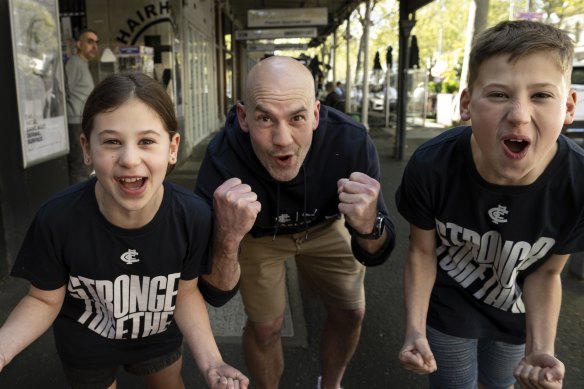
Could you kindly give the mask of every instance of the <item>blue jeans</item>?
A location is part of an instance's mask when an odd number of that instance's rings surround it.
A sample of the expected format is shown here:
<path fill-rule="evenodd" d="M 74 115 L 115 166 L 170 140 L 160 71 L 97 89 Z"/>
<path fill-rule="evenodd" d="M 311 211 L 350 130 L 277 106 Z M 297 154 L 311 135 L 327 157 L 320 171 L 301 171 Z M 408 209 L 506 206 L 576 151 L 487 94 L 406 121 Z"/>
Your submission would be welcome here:
<path fill-rule="evenodd" d="M 524 354 L 525 345 L 517 345 L 485 339 L 468 339 L 447 335 L 427 326 L 427 337 L 437 365 L 437 371 L 429 375 L 430 389 L 477 389 L 478 382 L 492 389 L 506 389 L 515 383 L 513 372 Z"/>

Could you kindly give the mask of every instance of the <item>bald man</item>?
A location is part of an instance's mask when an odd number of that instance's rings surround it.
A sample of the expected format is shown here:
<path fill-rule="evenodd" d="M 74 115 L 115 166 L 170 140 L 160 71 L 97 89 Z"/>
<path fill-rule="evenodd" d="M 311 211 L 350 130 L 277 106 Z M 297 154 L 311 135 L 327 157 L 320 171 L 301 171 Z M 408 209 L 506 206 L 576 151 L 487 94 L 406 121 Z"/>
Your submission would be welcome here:
<path fill-rule="evenodd" d="M 357 347 L 365 310 L 364 284 L 365 266 L 382 264 L 389 256 L 394 246 L 394 230 L 380 188 L 380 172 L 377 152 L 364 127 L 339 111 L 322 105 L 314 97 L 314 80 L 309 70 L 294 58 L 274 56 L 260 61 L 249 71 L 244 100 L 230 110 L 224 128 L 210 143 L 200 169 L 195 191 L 213 204 L 215 214 L 214 239 L 215 260 L 212 273 L 203 277 L 202 287 L 218 291 L 236 290 L 238 279 L 247 318 L 242 340 L 246 361 L 256 388 L 277 389 L 284 367 L 281 334 L 285 304 L 285 259 L 294 256 L 304 287 L 323 300 L 327 315 L 321 338 L 321 376 L 318 380 L 320 388 L 335 389 L 340 387 L 344 372 Z"/>

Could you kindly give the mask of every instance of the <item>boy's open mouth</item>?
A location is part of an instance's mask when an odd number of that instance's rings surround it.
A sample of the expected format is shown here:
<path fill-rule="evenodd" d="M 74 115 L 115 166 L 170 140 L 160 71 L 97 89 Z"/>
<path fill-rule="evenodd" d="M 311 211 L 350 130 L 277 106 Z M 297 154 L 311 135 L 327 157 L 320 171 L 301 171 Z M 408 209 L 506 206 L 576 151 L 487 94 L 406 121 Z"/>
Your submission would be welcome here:
<path fill-rule="evenodd" d="M 118 180 L 123 187 L 130 190 L 134 190 L 139 189 L 145 184 L 146 178 L 142 177 L 124 177 L 126 178 L 121 178 Z"/>
<path fill-rule="evenodd" d="M 513 153 L 518 154 L 523 153 L 525 149 L 529 146 L 529 142 L 523 140 L 517 139 L 508 139 L 504 141 L 505 146 Z"/>

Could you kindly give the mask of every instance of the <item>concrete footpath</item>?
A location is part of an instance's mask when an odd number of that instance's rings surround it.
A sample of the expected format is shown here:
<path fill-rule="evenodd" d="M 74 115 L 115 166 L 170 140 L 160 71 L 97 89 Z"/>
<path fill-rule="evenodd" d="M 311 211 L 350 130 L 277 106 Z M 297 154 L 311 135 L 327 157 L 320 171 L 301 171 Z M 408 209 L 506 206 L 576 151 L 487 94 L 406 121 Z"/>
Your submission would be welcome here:
<path fill-rule="evenodd" d="M 388 262 L 378 267 L 368 269 L 366 279 L 367 312 L 363 327 L 361 340 L 355 355 L 347 370 L 343 384 L 344 388 L 401 389 L 426 388 L 426 378 L 417 376 L 402 369 L 396 359 L 403 339 L 404 317 L 402 282 L 403 265 L 407 250 L 408 225 L 395 210 L 394 194 L 406 163 L 393 158 L 395 138 L 391 129 L 372 126 L 370 133 L 378 148 L 382 172 L 382 190 L 394 220 L 398 237 L 395 250 Z M 315 388 L 319 369 L 318 344 L 325 313 L 319 301 L 303 297 L 296 275 L 294 264 L 290 260 L 288 279 L 288 306 L 284 336 L 285 370 L 280 388 Z M 584 282 L 570 274 L 567 267 L 563 275 L 563 302 L 556 344 L 556 353 L 566 366 L 565 389 L 581 389 L 584 381 Z M 34 389 L 39 388 L 65 388 L 64 378 L 51 336 L 49 331 L 17 357 L 0 374 L 0 388 Z M 245 318 L 238 295 L 228 306 L 219 310 L 210 309 L 215 335 L 225 361 L 247 373 L 239 337 Z M 0 280 L 0 322 L 4 319 L 26 290 L 26 285 L 20 280 L 8 278 Z M 169 179 L 191 189 L 194 185 L 197 170 L 204 153 L 204 142 L 196 148 L 192 157 L 180 165 Z M 439 127 L 412 127 L 407 131 L 407 157 L 419 144 L 442 131 Z M 189 352 L 185 350 L 183 374 L 187 388 L 204 388 L 205 384 Z M 142 380 L 121 372 L 118 382 L 118 389 L 143 388 Z"/>

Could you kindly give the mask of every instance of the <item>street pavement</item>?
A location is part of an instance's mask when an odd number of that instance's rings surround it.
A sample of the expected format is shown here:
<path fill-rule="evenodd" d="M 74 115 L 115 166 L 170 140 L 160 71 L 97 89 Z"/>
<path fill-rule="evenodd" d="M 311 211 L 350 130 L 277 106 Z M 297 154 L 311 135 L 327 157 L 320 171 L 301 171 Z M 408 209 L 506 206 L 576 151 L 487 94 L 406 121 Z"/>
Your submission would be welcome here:
<path fill-rule="evenodd" d="M 382 172 L 382 190 L 394 221 L 397 233 L 396 247 L 390 259 L 382 266 L 367 269 L 366 283 L 367 310 L 360 342 L 354 357 L 346 371 L 343 387 L 347 389 L 413 389 L 426 387 L 427 379 L 406 371 L 400 367 L 397 358 L 404 332 L 404 314 L 402 284 L 403 266 L 408 246 L 408 225 L 395 209 L 394 194 L 406 163 L 395 159 L 393 129 L 371 126 L 370 134 L 378 148 Z M 324 319 L 324 311 L 320 301 L 304 297 L 291 263 L 288 281 L 289 303 L 284 341 L 285 367 L 280 388 L 315 388 L 319 370 L 318 344 Z M 563 302 L 556 344 L 556 354 L 566 365 L 565 389 L 578 389 L 584 387 L 584 282 L 571 275 L 567 266 L 563 275 Z M 34 389 L 39 388 L 65 388 L 64 378 L 50 331 L 18 355 L 0 374 L 0 388 Z M 223 317 L 221 310 L 211 310 L 216 338 L 225 361 L 247 373 L 238 334 L 245 319 L 239 302 L 233 302 Z M 8 278 L 0 280 L 0 321 L 4 319 L 26 290 L 26 285 L 20 280 Z M 194 149 L 193 156 L 176 170 L 169 179 L 191 189 L 194 185 L 196 172 L 204 151 L 204 142 Z M 439 127 L 413 127 L 407 131 L 407 148 L 404 154 L 407 158 L 419 144 L 442 131 Z M 185 347 L 184 379 L 187 388 L 204 388 L 205 384 L 189 352 Z M 143 388 L 141 379 L 121 372 L 118 381 L 118 389 Z"/>

